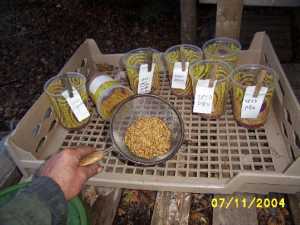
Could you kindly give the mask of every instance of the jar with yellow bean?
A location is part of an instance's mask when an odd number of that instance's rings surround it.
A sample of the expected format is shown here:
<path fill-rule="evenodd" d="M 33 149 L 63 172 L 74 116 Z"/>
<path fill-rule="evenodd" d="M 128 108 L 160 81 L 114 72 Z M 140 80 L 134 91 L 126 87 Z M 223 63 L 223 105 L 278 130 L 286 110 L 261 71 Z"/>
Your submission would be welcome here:
<path fill-rule="evenodd" d="M 231 78 L 232 80 L 232 97 L 233 111 L 234 117 L 238 124 L 245 127 L 250 128 L 256 128 L 264 125 L 267 120 L 272 103 L 272 99 L 275 89 L 276 74 L 273 69 L 262 65 L 256 64 L 245 64 L 247 65 L 242 65 L 235 69 Z M 252 93 L 249 93 L 249 91 L 252 86 Z M 255 111 L 255 107 L 260 107 Z"/>
<path fill-rule="evenodd" d="M 47 95 L 50 102 L 51 107 L 54 113 L 56 118 L 64 128 L 72 130 L 73 129 L 78 129 L 84 126 L 89 122 L 90 114 L 88 110 L 88 95 L 86 89 L 86 80 L 85 76 L 79 73 L 75 72 L 70 72 L 63 75 L 59 75 L 52 78 L 47 81 L 44 86 L 44 90 Z M 64 95 L 64 93 L 70 94 L 65 82 L 68 82 L 72 91 L 73 95 L 77 99 L 74 107 L 79 107 L 84 108 L 85 113 L 83 118 L 78 117 L 78 114 L 76 115 Z"/>
<path fill-rule="evenodd" d="M 231 74 L 231 67 L 226 62 L 211 60 L 201 60 L 193 63 L 189 70 L 192 80 L 193 90 L 196 95 L 196 91 L 197 83 L 201 80 L 208 80 L 216 83 L 213 90 L 212 104 L 211 113 L 200 113 L 201 116 L 205 118 L 211 118 L 216 119 L 222 116 L 224 113 L 229 90 L 229 82 L 230 82 L 229 78 Z"/>
<path fill-rule="evenodd" d="M 139 94 L 149 93 L 156 90 L 160 89 L 160 72 L 162 67 L 160 57 L 160 52 L 152 48 L 138 48 L 131 51 L 127 53 L 122 57 L 121 61 L 126 70 L 130 86 L 134 93 Z M 139 82 L 141 86 L 142 79 L 140 81 L 140 74 L 142 65 L 146 65 L 150 72 L 150 67 L 153 71 L 152 78 L 146 77 L 151 84 L 150 90 L 143 93 L 139 93 Z M 153 64 L 154 68 L 151 68 Z"/>
<path fill-rule="evenodd" d="M 88 89 L 91 97 L 101 118 L 105 120 L 109 120 L 111 118 L 113 111 L 117 105 L 130 96 L 134 93 L 128 88 L 120 84 L 119 80 L 114 80 L 113 78 L 103 72 L 96 75 L 89 81 Z"/>
<path fill-rule="evenodd" d="M 181 45 L 176 45 L 171 47 L 165 51 L 164 56 L 165 61 L 167 66 L 169 80 L 170 82 L 170 86 L 172 87 L 172 83 L 174 72 L 175 72 L 174 67 L 175 63 L 181 62 L 182 63 L 188 62 L 189 66 L 194 62 L 203 59 L 203 55 L 202 51 L 199 47 L 192 45 L 187 44 L 183 44 Z M 182 88 L 173 88 L 171 89 L 173 94 L 177 95 L 178 96 L 192 96 L 193 92 L 192 86 L 192 82 L 189 74 L 188 73 L 188 68 L 185 68 L 181 67 L 181 70 L 186 69 L 187 71 L 187 76 L 185 84 Z"/>
<path fill-rule="evenodd" d="M 236 66 L 239 59 L 239 55 L 241 50 L 241 45 L 239 41 L 234 39 L 222 37 L 218 37 L 220 38 L 215 38 L 208 41 L 204 43 L 202 47 L 205 58 L 207 59 L 224 61 L 230 64 L 233 68 Z"/>

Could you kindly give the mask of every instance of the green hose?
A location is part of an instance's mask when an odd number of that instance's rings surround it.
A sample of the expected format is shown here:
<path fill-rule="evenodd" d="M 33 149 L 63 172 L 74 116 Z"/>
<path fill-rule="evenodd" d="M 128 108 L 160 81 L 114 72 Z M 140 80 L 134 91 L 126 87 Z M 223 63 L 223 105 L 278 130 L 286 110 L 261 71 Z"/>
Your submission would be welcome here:
<path fill-rule="evenodd" d="M 68 213 L 67 224 L 70 225 L 88 225 L 88 222 L 86 213 L 81 201 L 78 197 L 74 198 L 68 202 Z M 0 192 L 0 206 L 6 203 L 15 196 L 16 193 L 23 188 L 31 184 L 31 182 L 24 182 L 26 183 L 21 183 L 7 188 Z"/>

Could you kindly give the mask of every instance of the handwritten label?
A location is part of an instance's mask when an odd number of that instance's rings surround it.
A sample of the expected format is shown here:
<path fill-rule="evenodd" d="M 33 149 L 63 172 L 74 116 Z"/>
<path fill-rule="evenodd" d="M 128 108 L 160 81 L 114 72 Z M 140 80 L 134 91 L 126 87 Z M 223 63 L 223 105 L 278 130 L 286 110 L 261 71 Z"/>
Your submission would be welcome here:
<path fill-rule="evenodd" d="M 185 69 L 183 72 L 182 63 L 183 62 L 175 62 L 174 66 L 173 71 L 172 81 L 171 88 L 181 89 L 185 89 L 186 87 L 186 83 L 188 74 L 188 70 L 189 62 L 185 62 Z"/>
<path fill-rule="evenodd" d="M 77 90 L 73 87 L 72 86 L 73 92 L 73 97 L 70 97 L 67 89 L 66 91 L 62 92 L 62 96 L 65 98 L 74 114 L 78 121 L 80 122 L 89 117 L 90 115 L 89 111 L 88 110 L 81 98 L 80 95 Z"/>
<path fill-rule="evenodd" d="M 209 87 L 209 81 L 208 79 L 206 80 L 198 80 L 196 88 L 193 111 L 195 113 L 201 113 L 208 114 L 212 112 L 213 103 L 214 91 L 216 84 L 217 81 L 215 80 L 212 87 Z"/>
<path fill-rule="evenodd" d="M 140 65 L 139 74 L 138 93 L 139 94 L 143 94 L 151 92 L 152 82 L 155 66 L 154 62 L 152 65 L 152 69 L 149 73 L 148 70 L 148 64 L 142 64 Z"/>
<path fill-rule="evenodd" d="M 245 91 L 245 94 L 243 100 L 241 112 L 241 118 L 257 118 L 261 109 L 265 96 L 267 92 L 268 88 L 262 86 L 257 97 L 253 97 L 254 92 L 255 90 L 255 86 L 248 86 Z"/>

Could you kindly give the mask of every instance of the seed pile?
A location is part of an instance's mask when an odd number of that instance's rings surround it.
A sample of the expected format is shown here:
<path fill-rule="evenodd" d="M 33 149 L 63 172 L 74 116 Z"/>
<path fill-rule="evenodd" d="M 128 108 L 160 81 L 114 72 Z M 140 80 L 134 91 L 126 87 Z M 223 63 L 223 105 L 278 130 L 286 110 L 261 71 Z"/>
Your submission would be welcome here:
<path fill-rule="evenodd" d="M 157 117 L 143 117 L 134 121 L 127 129 L 125 136 L 125 143 L 128 147 L 131 152 L 140 157 L 144 158 L 149 159 L 166 154 L 169 150 L 171 146 L 171 132 L 166 123 Z"/>

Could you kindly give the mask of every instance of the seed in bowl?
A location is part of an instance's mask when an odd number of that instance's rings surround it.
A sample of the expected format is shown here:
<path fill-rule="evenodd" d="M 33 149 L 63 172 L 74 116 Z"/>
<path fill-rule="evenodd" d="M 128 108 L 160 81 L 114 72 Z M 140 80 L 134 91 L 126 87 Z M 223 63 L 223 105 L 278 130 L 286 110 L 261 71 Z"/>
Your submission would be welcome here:
<path fill-rule="evenodd" d="M 170 130 L 164 121 L 157 117 L 143 117 L 134 121 L 127 129 L 125 135 L 125 143 L 128 147 L 131 152 L 140 157 L 148 159 L 151 159 L 155 157 L 161 156 L 165 154 L 170 150 L 171 146 L 171 132 Z"/>

